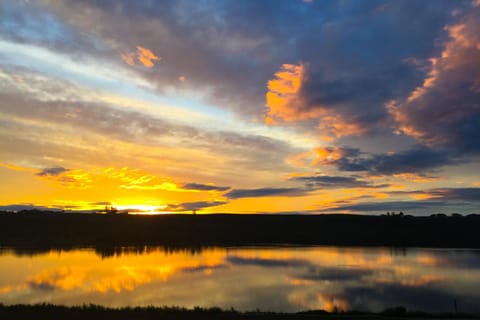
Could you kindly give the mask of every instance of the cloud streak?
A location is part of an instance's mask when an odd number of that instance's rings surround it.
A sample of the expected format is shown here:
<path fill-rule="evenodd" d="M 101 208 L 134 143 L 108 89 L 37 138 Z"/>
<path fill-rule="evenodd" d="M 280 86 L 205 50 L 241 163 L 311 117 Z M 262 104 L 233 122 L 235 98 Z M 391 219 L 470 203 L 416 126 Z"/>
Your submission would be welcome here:
<path fill-rule="evenodd" d="M 176 204 L 172 204 L 166 205 L 168 206 L 162 210 L 166 211 L 180 212 L 189 211 L 194 211 L 201 210 L 207 208 L 219 206 L 226 204 L 228 202 L 222 201 L 218 201 L 214 200 L 216 201 L 203 201 L 191 202 L 187 202 Z"/>
<path fill-rule="evenodd" d="M 433 189 L 410 191 L 401 191 L 389 192 L 390 195 L 409 195 L 413 197 L 420 195 L 419 200 L 411 201 L 404 200 L 396 201 L 386 201 L 364 202 L 356 203 L 352 204 L 338 205 L 327 210 L 366 212 L 407 211 L 408 210 L 415 212 L 421 211 L 422 212 L 434 210 L 448 210 L 454 212 L 463 211 L 472 212 L 478 208 L 478 204 L 480 200 L 480 188 L 433 188 Z"/>
<path fill-rule="evenodd" d="M 308 187 L 314 189 L 325 189 L 348 188 L 385 188 L 389 186 L 389 184 L 382 184 L 378 185 L 372 184 L 355 176 L 336 176 L 318 175 L 316 176 L 302 176 L 291 178 L 290 180 L 302 182 Z"/>
<path fill-rule="evenodd" d="M 306 190 L 299 188 L 257 188 L 253 189 L 234 189 L 224 195 L 229 199 L 250 198 L 263 197 L 286 196 L 299 196 L 305 194 Z"/>
<path fill-rule="evenodd" d="M 192 183 L 187 183 L 183 185 L 182 186 L 183 189 L 201 191 L 225 191 L 231 188 L 228 186 L 217 186 L 208 184 Z"/>

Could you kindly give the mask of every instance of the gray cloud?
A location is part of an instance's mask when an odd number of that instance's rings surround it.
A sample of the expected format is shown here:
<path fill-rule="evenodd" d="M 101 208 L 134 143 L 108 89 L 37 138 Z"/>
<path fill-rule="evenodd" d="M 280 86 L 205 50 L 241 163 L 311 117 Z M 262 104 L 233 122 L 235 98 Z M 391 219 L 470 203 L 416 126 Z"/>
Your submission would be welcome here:
<path fill-rule="evenodd" d="M 254 258 L 247 258 L 235 256 L 230 256 L 225 259 L 229 263 L 237 265 L 257 266 L 264 267 L 277 267 L 308 266 L 311 264 L 307 260 L 295 259 L 286 259 L 282 260 L 278 259 Z"/>
<path fill-rule="evenodd" d="M 74 54 L 74 50 L 91 51 L 98 51 L 99 47 L 91 37 L 85 35 L 85 33 L 69 26 L 67 21 L 63 21 L 60 17 L 55 16 L 48 8 L 44 7 L 38 2 L 26 2 L 18 1 L 12 2 L 4 1 L 0 1 L 0 34 L 2 38 L 24 43 L 32 43 L 53 48 Z"/>
<path fill-rule="evenodd" d="M 155 144 L 155 137 L 175 136 L 180 139 L 197 135 L 197 130 L 191 127 L 179 125 L 174 125 L 168 122 L 137 111 L 129 111 L 119 109 L 112 105 L 101 103 L 95 103 L 80 101 L 64 101 L 60 100 L 52 101 L 47 101 L 29 100 L 6 94 L 5 94 L 0 105 L 1 110 L 6 113 L 25 119 L 33 119 L 42 120 L 49 123 L 62 124 L 68 124 L 83 129 L 110 136 L 121 140 L 133 142 L 141 142 L 142 138 L 144 144 Z M 64 84 L 69 88 L 68 84 Z"/>
<path fill-rule="evenodd" d="M 32 204 L 20 204 L 0 205 L 0 210 L 4 211 L 15 212 L 21 211 L 24 210 L 31 210 L 52 211 L 61 211 L 61 209 L 43 206 Z"/>
<path fill-rule="evenodd" d="M 420 146 L 415 146 L 411 148 L 403 151 L 392 153 L 377 154 L 354 156 L 347 155 L 330 163 L 337 166 L 339 170 L 355 172 L 358 171 L 365 171 L 374 174 L 378 174 L 387 175 L 403 173 L 420 173 L 431 172 L 443 166 L 460 163 L 460 162 L 450 150 L 441 150 Z"/>
<path fill-rule="evenodd" d="M 384 201 L 376 201 L 355 203 L 341 202 L 337 202 L 335 207 L 331 208 L 325 211 L 338 211 L 375 212 L 400 211 L 418 214 L 431 214 L 439 211 L 448 213 L 453 212 L 471 213 L 479 210 L 478 202 L 480 201 L 480 188 L 473 188 L 435 188 L 423 190 L 401 191 L 390 191 L 386 193 L 394 196 L 398 195 L 403 196 L 423 195 L 432 197 L 424 200 Z"/>
<path fill-rule="evenodd" d="M 307 192 L 305 189 L 297 188 L 258 188 L 254 189 L 234 189 L 224 195 L 230 199 L 248 198 L 255 197 L 281 196 L 297 196 L 302 195 Z"/>
<path fill-rule="evenodd" d="M 222 201 L 199 201 L 197 202 L 186 202 L 178 204 L 170 204 L 163 210 L 168 211 L 176 211 L 180 212 L 187 211 L 200 210 L 205 208 L 223 205 L 227 203 L 228 202 Z"/>
<path fill-rule="evenodd" d="M 107 201 L 102 201 L 98 202 L 91 202 L 90 205 L 106 206 L 110 206 L 111 204 L 111 202 Z"/>
<path fill-rule="evenodd" d="M 341 293 L 335 295 L 335 298 L 349 302 L 349 309 L 354 310 L 363 310 L 367 308 L 374 311 L 383 311 L 384 309 L 399 305 L 406 307 L 409 310 L 421 310 L 427 312 L 450 312 L 451 308 L 452 298 L 451 293 L 442 288 L 442 286 L 436 286 L 442 282 L 432 280 L 431 283 L 426 283 L 422 285 L 404 285 L 396 283 L 373 283 L 369 286 L 351 286 L 343 288 Z M 464 306 L 465 310 L 478 310 L 478 306 L 475 306 L 474 299 L 463 294 L 461 299 L 465 302 Z"/>
<path fill-rule="evenodd" d="M 387 119 L 383 103 L 399 95 L 405 94 L 422 81 L 422 76 L 415 67 L 404 63 L 406 58 L 427 59 L 435 49 L 435 39 L 445 25 L 455 19 L 450 13 L 453 9 L 467 7 L 467 2 L 436 1 L 399 3 L 395 1 L 384 2 L 380 11 L 378 1 L 367 1 L 361 7 L 355 4 L 326 1 L 311 3 L 264 1 L 221 2 L 217 1 L 192 3 L 182 1 L 155 3 L 147 1 L 101 1 L 45 1 L 46 7 L 73 29 L 79 28 L 112 41 L 115 50 L 128 51 L 138 45 L 138 39 L 142 39 L 142 44 L 158 53 L 163 59 L 159 68 L 162 72 L 153 73 L 148 70 L 138 70 L 146 77 L 160 84 L 160 89 L 168 85 L 181 74 L 186 76 L 191 88 L 210 88 L 210 98 L 218 105 L 230 107 L 239 113 L 257 117 L 261 115 L 257 110 L 263 106 L 266 83 L 283 63 L 308 62 L 310 72 L 302 94 L 307 102 L 304 108 L 316 108 L 320 105 L 326 105 L 354 122 L 380 125 L 380 121 Z"/>
<path fill-rule="evenodd" d="M 437 188 L 433 189 L 426 190 L 426 193 L 439 198 L 449 200 L 474 201 L 480 201 L 480 188 Z"/>
<path fill-rule="evenodd" d="M 446 199 L 440 199 L 438 200 L 408 201 L 394 201 L 372 202 L 365 202 L 354 204 L 341 205 L 331 208 L 325 211 L 341 211 L 370 212 L 381 212 L 394 211 L 399 212 L 412 211 L 415 213 L 423 213 L 428 212 L 432 213 L 432 210 L 444 210 L 465 211 L 478 209 L 478 207 L 473 204 L 449 201 Z"/>
<path fill-rule="evenodd" d="M 400 130 L 425 144 L 451 148 L 465 154 L 480 154 L 480 125 L 480 109 L 479 105 L 480 97 L 480 49 L 478 45 L 480 38 L 478 31 L 480 27 L 480 7 L 470 8 L 466 15 L 445 28 L 450 37 L 442 44 L 442 53 L 434 55 L 433 63 L 429 68 L 429 73 L 425 79 L 425 84 L 419 86 L 411 92 L 408 99 L 398 101 L 390 107 L 390 112 L 397 122 Z"/>
<path fill-rule="evenodd" d="M 295 187 L 275 188 L 271 187 L 248 189 L 233 189 L 225 194 L 226 197 L 230 199 L 249 198 L 279 196 L 292 196 L 290 197 L 302 196 L 316 190 L 342 188 L 384 188 L 390 186 L 387 184 L 381 184 L 377 185 L 371 184 L 354 176 L 322 176 L 303 176 L 291 178 L 289 180 L 303 183 L 303 187 Z"/>
<path fill-rule="evenodd" d="M 225 191 L 231 188 L 228 186 L 218 186 L 205 184 L 195 183 L 187 183 L 181 186 L 183 187 L 181 188 L 185 189 L 203 191 Z"/>
<path fill-rule="evenodd" d="M 437 200 L 451 200 L 466 201 L 473 202 L 480 201 L 480 188 L 475 187 L 463 188 L 450 188 L 447 187 L 443 188 L 435 188 L 423 190 L 403 191 L 392 191 L 388 194 L 397 195 L 427 195 Z"/>
<path fill-rule="evenodd" d="M 27 283 L 30 288 L 32 289 L 44 291 L 52 291 L 59 288 L 58 286 L 52 283 L 47 280 L 48 281 L 40 281 L 42 282 L 34 281 L 30 281 Z"/>
<path fill-rule="evenodd" d="M 68 169 L 61 167 L 53 167 L 49 168 L 45 168 L 40 171 L 35 175 L 39 176 L 57 176 L 63 173 L 70 171 L 70 169 Z"/>
<path fill-rule="evenodd" d="M 333 268 L 319 268 L 313 267 L 308 270 L 308 272 L 300 275 L 295 276 L 294 278 L 299 279 L 305 280 L 322 281 L 349 281 L 353 280 L 360 281 L 364 277 L 373 275 L 374 271 L 370 269 L 354 268 L 343 267 Z"/>
<path fill-rule="evenodd" d="M 376 185 L 370 183 L 355 176 L 335 176 L 320 175 L 316 176 L 301 176 L 292 178 L 289 180 L 304 182 L 306 186 L 313 189 L 340 188 L 384 188 L 389 186 L 388 184 L 384 184 Z"/>
<path fill-rule="evenodd" d="M 123 110 L 109 104 L 78 101 L 47 101 L 29 100 L 9 94 L 3 94 L 0 103 L 0 109 L 4 114 L 27 120 L 33 119 L 42 121 L 46 124 L 58 125 L 60 131 L 66 125 L 76 128 L 87 134 L 98 134 L 126 142 L 150 146 L 172 147 L 185 146 L 197 149 L 202 149 L 226 159 L 226 164 L 252 170 L 270 170 L 275 169 L 286 170 L 287 166 L 283 160 L 287 154 L 297 152 L 297 149 L 287 142 L 281 140 L 254 134 L 210 130 L 171 122 L 148 114 L 135 111 Z M 45 127 L 39 128 L 30 126 L 30 132 L 35 133 L 49 129 Z M 72 152 L 70 158 L 78 153 Z M 72 148 L 75 146 L 69 145 L 65 148 Z M 17 127 L 22 124 L 16 123 Z M 19 132 L 18 128 L 14 132 Z"/>
<path fill-rule="evenodd" d="M 202 272 L 212 270 L 216 270 L 227 269 L 228 267 L 227 265 L 223 264 L 219 264 L 217 265 L 200 265 L 191 267 L 187 267 L 181 268 L 181 271 L 185 273 L 191 273 Z"/>

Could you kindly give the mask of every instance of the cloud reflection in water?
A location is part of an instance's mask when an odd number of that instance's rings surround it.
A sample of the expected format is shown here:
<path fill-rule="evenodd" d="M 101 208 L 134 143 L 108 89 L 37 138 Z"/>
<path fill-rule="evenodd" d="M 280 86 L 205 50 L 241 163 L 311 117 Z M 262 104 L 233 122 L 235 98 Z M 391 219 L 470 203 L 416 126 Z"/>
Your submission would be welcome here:
<path fill-rule="evenodd" d="M 458 299 L 461 311 L 479 312 L 480 308 L 474 302 L 480 295 L 476 289 L 480 283 L 480 254 L 476 251 L 419 249 L 408 249 L 399 253 L 385 248 L 344 248 L 326 247 L 284 248 L 213 248 L 196 251 L 170 251 L 154 248 L 142 251 L 125 250 L 109 256 L 100 255 L 93 250 L 52 251 L 35 255 L 16 255 L 11 251 L 2 251 L 0 258 L 0 301 L 7 304 L 45 302 L 68 305 L 90 303 L 112 306 L 145 305 L 215 306 L 245 310 L 257 309 L 280 311 L 295 311 L 309 309 L 322 309 L 330 311 L 335 309 L 380 311 L 391 306 L 403 305 L 410 309 L 429 311 L 452 311 L 452 299 Z"/>

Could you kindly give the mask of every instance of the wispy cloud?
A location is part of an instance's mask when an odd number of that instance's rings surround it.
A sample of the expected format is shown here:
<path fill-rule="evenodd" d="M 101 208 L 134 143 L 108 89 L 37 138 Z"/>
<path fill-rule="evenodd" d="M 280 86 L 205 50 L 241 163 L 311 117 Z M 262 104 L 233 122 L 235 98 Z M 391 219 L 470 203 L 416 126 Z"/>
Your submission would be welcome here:
<path fill-rule="evenodd" d="M 258 188 L 254 189 L 234 189 L 224 195 L 230 199 L 248 198 L 263 197 L 286 196 L 298 196 L 304 194 L 307 190 L 300 188 Z"/>
<path fill-rule="evenodd" d="M 314 189 L 325 189 L 348 188 L 385 188 L 389 186 L 389 184 L 382 184 L 376 185 L 369 182 L 361 179 L 355 176 L 337 176 L 317 175 L 315 176 L 302 176 L 294 177 L 289 180 L 292 180 L 302 182 L 308 187 Z"/>
<path fill-rule="evenodd" d="M 21 203 L 19 204 L 0 205 L 0 210 L 4 211 L 15 212 L 16 212 L 24 210 L 32 210 L 51 211 L 60 211 L 62 210 L 56 207 L 46 206 L 45 206 L 28 203 Z"/>
<path fill-rule="evenodd" d="M 465 211 L 470 213 L 477 209 L 480 201 L 480 188 L 435 188 L 423 190 L 403 191 L 391 191 L 387 193 L 394 196 L 403 195 L 408 195 L 417 200 L 374 201 L 368 202 L 361 202 L 346 204 L 339 204 L 327 210 L 363 212 L 410 211 L 416 213 L 430 210 L 430 213 L 434 213 L 439 210 L 448 210 L 452 212 Z"/>
<path fill-rule="evenodd" d="M 209 184 L 193 183 L 187 183 L 181 186 L 183 187 L 181 188 L 189 190 L 206 191 L 225 191 L 231 188 L 228 186 L 218 186 Z"/>
<path fill-rule="evenodd" d="M 13 164 L 5 163 L 0 162 L 0 167 L 1 167 L 12 170 L 19 171 L 33 172 L 37 172 L 37 170 L 33 168 L 30 168 L 17 165 Z"/>
<path fill-rule="evenodd" d="M 228 256 L 226 259 L 227 262 L 236 265 L 258 266 L 270 268 L 279 267 L 290 267 L 294 266 L 299 267 L 306 267 L 311 266 L 311 263 L 307 260 L 289 258 L 291 259 L 278 259 L 260 258 L 262 257 L 254 258 L 250 258 L 238 256 Z"/>
<path fill-rule="evenodd" d="M 215 200 L 216 201 L 203 201 L 191 202 L 187 202 L 176 204 L 170 204 L 165 208 L 162 210 L 169 211 L 179 212 L 190 211 L 194 211 L 201 210 L 207 208 L 219 206 L 226 204 L 227 202 L 223 201 L 219 201 Z"/>
<path fill-rule="evenodd" d="M 123 53 L 125 54 L 121 54 L 121 59 L 127 64 L 131 66 L 134 66 L 135 64 L 135 53 Z"/>

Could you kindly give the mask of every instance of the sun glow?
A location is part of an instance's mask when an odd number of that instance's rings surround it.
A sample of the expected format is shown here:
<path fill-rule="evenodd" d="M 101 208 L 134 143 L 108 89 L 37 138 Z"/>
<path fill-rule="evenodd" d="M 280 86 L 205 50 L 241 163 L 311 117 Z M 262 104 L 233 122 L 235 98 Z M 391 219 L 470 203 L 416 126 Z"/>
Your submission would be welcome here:
<path fill-rule="evenodd" d="M 163 210 L 168 206 L 164 205 L 156 205 L 134 204 L 126 204 L 118 205 L 114 203 L 112 203 L 112 207 L 116 209 L 121 212 L 123 211 L 126 212 L 133 214 L 154 214 L 167 213 Z"/>

